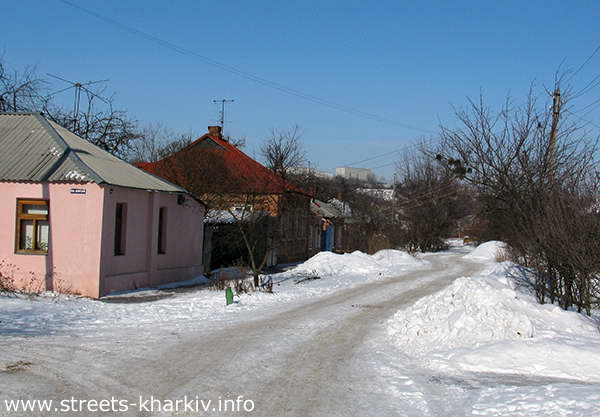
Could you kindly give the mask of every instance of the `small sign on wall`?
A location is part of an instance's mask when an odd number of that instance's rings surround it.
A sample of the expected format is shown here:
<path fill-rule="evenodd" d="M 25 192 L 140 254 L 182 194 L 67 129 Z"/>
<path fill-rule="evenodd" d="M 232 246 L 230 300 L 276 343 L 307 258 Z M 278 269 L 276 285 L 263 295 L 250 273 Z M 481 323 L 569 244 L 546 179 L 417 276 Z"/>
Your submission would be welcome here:
<path fill-rule="evenodd" d="M 86 189 L 76 188 L 71 188 L 70 191 L 71 194 L 86 194 L 87 190 Z"/>

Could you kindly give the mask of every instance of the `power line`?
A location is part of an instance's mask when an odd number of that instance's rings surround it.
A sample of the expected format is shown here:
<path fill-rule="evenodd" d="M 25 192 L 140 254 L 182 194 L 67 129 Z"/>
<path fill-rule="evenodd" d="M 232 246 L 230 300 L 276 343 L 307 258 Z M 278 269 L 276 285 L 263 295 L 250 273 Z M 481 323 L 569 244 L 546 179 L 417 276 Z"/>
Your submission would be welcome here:
<path fill-rule="evenodd" d="M 124 24 L 67 0 L 61 0 L 61 2 L 71 7 L 79 10 L 98 19 L 129 33 L 155 43 L 182 55 L 193 57 L 201 60 L 207 64 L 256 83 L 273 89 L 285 94 L 293 96 L 340 111 L 360 117 L 409 129 L 429 133 L 436 133 L 428 129 L 421 128 L 386 118 L 375 114 L 369 113 L 312 95 L 286 86 L 277 82 L 269 80 L 249 72 L 241 70 L 233 66 L 218 61 L 158 37 L 149 33 Z"/>
<path fill-rule="evenodd" d="M 439 199 L 444 198 L 450 197 L 454 195 L 458 194 L 459 190 L 455 188 L 455 190 L 448 191 L 448 192 L 436 195 L 435 198 Z M 427 203 L 429 201 L 422 201 L 422 202 L 414 204 L 404 206 L 400 206 L 397 208 L 407 210 L 417 208 Z M 432 201 L 433 199 L 433 195 L 431 199 Z"/>
<path fill-rule="evenodd" d="M 597 99 L 591 103 L 581 108 L 576 110 L 578 112 L 582 112 L 590 108 L 598 103 L 600 103 L 600 99 Z"/>
<path fill-rule="evenodd" d="M 396 206 L 397 209 L 411 209 L 416 208 L 425 204 L 429 201 L 435 199 L 445 198 L 459 193 L 460 189 L 458 187 L 454 188 L 457 184 L 450 182 L 433 188 L 433 189 L 422 193 L 416 196 L 412 195 L 411 197 L 406 197 L 410 200 L 403 202 Z"/>
<path fill-rule="evenodd" d="M 421 141 L 412 143 L 401 147 L 394 150 L 377 155 L 376 156 L 357 161 L 352 162 L 344 165 L 345 166 L 351 166 L 378 159 L 393 155 L 401 152 L 405 150 L 419 145 L 437 140 L 437 138 L 426 139 Z M 376 169 L 375 167 L 371 169 Z"/>
<path fill-rule="evenodd" d="M 368 158 L 350 163 L 345 165 L 349 166 L 375 160 L 401 152 L 402 150 L 419 144 L 420 143 L 413 143 L 405 147 Z M 597 75 L 578 92 L 574 95 L 573 99 L 579 97 L 587 93 L 592 90 L 600 84 L 600 75 Z M 569 81 L 587 65 L 600 49 L 600 44 L 592 53 L 570 77 L 567 81 Z M 577 111 L 583 111 L 600 102 L 600 99 L 598 99 Z M 372 169 L 378 169 L 393 165 L 396 162 L 392 162 L 369 168 Z M 573 112 L 569 111 L 572 114 L 581 120 L 598 127 L 600 127 L 593 122 L 584 119 L 574 114 Z M 434 139 L 429 139 L 430 141 Z"/>
<path fill-rule="evenodd" d="M 565 109 L 565 111 L 582 121 L 592 125 L 598 128 L 600 128 L 600 125 L 597 124 L 589 120 L 583 118 L 579 116 L 573 112 L 567 109 Z"/>
<path fill-rule="evenodd" d="M 395 161 L 388 163 L 374 167 L 368 168 L 369 169 L 373 170 L 382 168 L 390 166 L 396 164 L 396 161 Z"/>
<path fill-rule="evenodd" d="M 570 100 L 573 100 L 578 98 L 586 94 L 591 91 L 600 84 L 600 75 L 597 75 L 584 87 L 579 91 L 575 93 L 571 98 L 570 96 Z"/>
<path fill-rule="evenodd" d="M 576 74 L 580 72 L 582 68 L 584 68 L 587 63 L 591 60 L 600 49 L 600 44 L 592 53 L 583 63 L 567 80 L 568 83 Z"/>
<path fill-rule="evenodd" d="M 406 195 L 401 193 L 401 195 L 407 199 L 412 201 L 420 199 L 427 196 L 451 189 L 456 186 L 456 182 L 452 180 L 448 180 L 441 184 L 434 186 L 430 190 L 422 192 L 413 192 Z M 410 202 L 406 201 L 402 204 Z"/>

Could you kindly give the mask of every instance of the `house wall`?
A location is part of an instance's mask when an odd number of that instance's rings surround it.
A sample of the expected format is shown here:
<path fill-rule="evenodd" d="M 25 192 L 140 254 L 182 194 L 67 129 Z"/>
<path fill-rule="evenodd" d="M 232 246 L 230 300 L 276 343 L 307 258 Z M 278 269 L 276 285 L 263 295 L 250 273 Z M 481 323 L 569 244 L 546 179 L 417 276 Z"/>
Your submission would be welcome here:
<path fill-rule="evenodd" d="M 211 206 L 217 209 L 227 209 L 238 205 L 242 206 L 247 205 L 252 206 L 252 210 L 268 212 L 274 222 L 270 227 L 275 227 L 270 233 L 265 232 L 265 246 L 274 248 L 266 265 L 270 266 L 279 263 L 285 263 L 306 260 L 311 253 L 309 247 L 309 223 L 312 216 L 310 209 L 310 196 L 294 193 L 285 193 L 281 194 L 275 194 L 253 195 L 249 194 L 237 195 L 233 194 L 229 195 L 218 196 L 207 194 L 203 196 L 203 200 L 209 201 Z M 228 257 L 229 253 L 224 256 L 218 256 L 224 253 L 221 242 L 213 241 L 215 253 L 213 259 L 213 265 L 217 258 Z M 239 250 L 230 251 L 236 256 L 231 261 L 239 259 Z M 267 243 L 268 235 L 275 235 L 275 241 Z M 214 237 L 218 239 L 221 234 L 217 232 Z M 241 245 L 244 253 L 245 248 Z"/>
<path fill-rule="evenodd" d="M 187 196 L 183 204 L 178 204 L 178 195 L 166 193 L 107 186 L 105 190 L 103 203 L 104 215 L 102 228 L 101 283 L 100 291 L 102 295 L 117 291 L 151 287 L 171 282 L 188 280 L 203 273 L 202 258 L 204 206 Z M 117 203 L 126 203 L 125 230 L 125 252 L 122 256 L 114 254 L 116 210 Z M 158 255 L 158 220 L 160 207 L 167 207 L 166 223 L 166 253 Z"/>
<path fill-rule="evenodd" d="M 21 289 L 32 290 L 49 290 L 78 293 L 86 296 L 95 297 L 99 295 L 99 276 L 102 208 L 104 195 L 103 189 L 95 184 L 0 182 L 0 262 L 5 262 L 0 271 L 13 276 Z M 16 214 L 16 199 L 45 199 L 49 201 L 50 232 L 48 254 L 15 254 Z M 74 194 L 70 192 L 74 188 L 85 190 L 85 194 Z"/>
<path fill-rule="evenodd" d="M 307 256 L 310 257 L 321 251 L 321 234 L 322 230 L 321 225 L 321 217 L 313 215 L 309 217 L 308 224 L 308 249 Z"/>
<path fill-rule="evenodd" d="M 276 249 L 278 263 L 284 263 L 302 261 L 308 258 L 309 254 L 309 226 L 312 216 L 310 209 L 310 198 L 305 195 L 291 194 L 284 194 L 279 201 L 279 223 L 280 233 L 274 245 Z"/>

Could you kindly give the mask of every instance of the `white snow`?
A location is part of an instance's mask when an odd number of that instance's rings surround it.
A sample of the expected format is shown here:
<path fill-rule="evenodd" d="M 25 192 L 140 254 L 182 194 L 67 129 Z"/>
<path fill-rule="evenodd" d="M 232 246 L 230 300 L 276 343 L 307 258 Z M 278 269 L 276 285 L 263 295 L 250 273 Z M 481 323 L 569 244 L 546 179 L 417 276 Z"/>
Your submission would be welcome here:
<path fill-rule="evenodd" d="M 464 245 L 464 239 L 462 238 L 450 238 L 446 239 L 446 244 L 450 247 L 463 247 Z"/>
<path fill-rule="evenodd" d="M 485 264 L 485 271 L 476 276 L 459 278 L 443 290 L 421 299 L 409 307 L 396 313 L 387 324 L 388 341 L 394 345 L 398 356 L 406 356 L 440 380 L 462 381 L 465 386 L 484 387 L 469 394 L 471 398 L 472 415 L 550 416 L 559 415 L 600 415 L 600 395 L 596 384 L 600 383 L 600 321 L 572 311 L 565 311 L 554 305 L 540 305 L 529 288 L 526 272 L 510 262 L 495 263 L 496 252 L 506 246 L 501 242 L 486 242 L 462 259 Z"/>
<path fill-rule="evenodd" d="M 372 280 L 376 280 L 428 265 L 427 261 L 421 261 L 401 251 L 382 251 L 372 256 L 359 252 L 344 255 L 322 252 L 291 270 L 278 274 L 271 275 L 274 285 L 272 294 L 257 292 L 236 296 L 234 304 L 226 306 L 224 291 L 216 291 L 201 287 L 183 292 L 163 291 L 177 287 L 208 283 L 208 279 L 202 276 L 186 281 L 160 287 L 111 294 L 102 301 L 50 293 L 32 298 L 21 296 L 0 296 L 0 334 L 23 335 L 68 334 L 82 334 L 115 328 L 140 328 L 147 325 L 182 328 L 216 325 L 220 322 L 247 319 L 245 312 L 272 306 L 285 306 L 290 303 L 325 296 L 334 291 L 352 287 Z M 315 272 L 322 278 L 295 284 L 295 281 Z M 152 301 L 143 301 L 149 297 L 153 297 Z M 131 302 L 125 302 L 124 298 L 129 298 Z"/>
<path fill-rule="evenodd" d="M 414 266 L 418 265 L 424 261 L 418 259 L 406 252 L 398 250 L 388 249 L 384 249 L 375 253 L 372 257 L 382 265 L 392 268 L 399 267 L 410 266 Z"/>
<path fill-rule="evenodd" d="M 189 287 L 208 284 L 212 282 L 210 279 L 202 275 L 196 277 L 189 280 L 176 282 L 165 284 L 158 286 L 158 289 L 172 289 Z"/>
<path fill-rule="evenodd" d="M 495 261 L 498 255 L 501 255 L 503 250 L 505 250 L 506 246 L 505 242 L 495 241 L 490 241 L 484 243 L 480 245 L 471 252 L 462 258 L 467 259 L 486 261 Z"/>
<path fill-rule="evenodd" d="M 160 285 L 155 288 L 147 287 L 149 288 L 140 288 L 133 290 L 114 291 L 103 297 L 103 300 L 111 300 L 120 297 L 145 297 L 153 295 L 159 295 L 161 290 L 173 289 L 190 287 L 210 284 L 212 280 L 203 275 L 201 275 L 185 281 L 179 281 L 166 284 Z M 59 297 L 65 297 L 61 294 L 48 292 L 41 295 L 46 297 L 50 297 L 54 298 Z"/>
<path fill-rule="evenodd" d="M 288 272 L 288 274 L 313 274 L 321 276 L 343 275 L 350 274 L 363 274 L 379 276 L 388 276 L 402 272 L 409 268 L 424 265 L 424 261 L 418 259 L 403 251 L 390 249 L 388 250 L 381 250 L 373 255 L 369 255 L 359 251 L 345 254 L 337 254 L 330 252 L 320 252 L 302 264 Z"/>
<path fill-rule="evenodd" d="M 349 378 L 369 377 L 364 390 L 356 390 L 353 395 L 366 402 L 365 407 L 379 410 L 381 403 L 368 403 L 378 398 L 391 410 L 388 415 L 442 416 L 451 415 L 496 416 L 600 416 L 600 344 L 599 321 L 574 312 L 566 312 L 553 305 L 539 305 L 520 279 L 520 270 L 510 262 L 495 263 L 498 251 L 506 247 L 502 242 L 487 242 L 463 257 L 468 248 L 455 248 L 449 252 L 426 256 L 429 260 L 441 259 L 445 269 L 426 270 L 430 263 L 398 250 L 385 250 L 372 255 L 357 252 L 341 255 L 323 252 L 290 270 L 272 276 L 276 295 L 259 292 L 238 296 L 234 304 L 226 306 L 223 291 L 214 291 L 201 287 L 181 291 L 149 289 L 115 297 L 109 302 L 52 294 L 36 298 L 0 296 L 0 333 L 5 339 L 6 352 L 14 352 L 13 343 L 18 342 L 45 357 L 59 339 L 68 345 L 83 346 L 97 359 L 100 371 L 109 351 L 133 356 L 137 354 L 127 343 L 137 338 L 151 349 L 169 337 L 226 328 L 229 324 L 277 314 L 344 289 L 421 268 L 425 269 L 419 283 L 456 271 L 484 270 L 475 276 L 459 278 L 439 292 L 423 298 L 373 327 L 364 345 L 357 346 Z M 333 304 L 322 314 L 309 322 L 290 323 L 290 327 L 278 329 L 277 336 L 260 342 L 271 351 L 278 347 L 285 350 L 293 338 L 319 331 L 323 323 L 336 324 L 335 316 L 375 307 L 380 293 L 362 296 L 359 304 Z M 398 285 L 419 288 L 416 281 L 399 281 Z M 189 285 L 206 283 L 205 277 L 198 277 Z M 295 283 L 306 276 L 317 276 L 321 278 Z M 142 301 L 144 297 L 156 297 L 151 301 Z M 461 269 L 466 264 L 478 268 Z"/>
<path fill-rule="evenodd" d="M 390 322 L 389 331 L 398 346 L 416 356 L 428 356 L 432 365 L 448 371 L 492 372 L 510 374 L 522 374 L 600 382 L 600 336 L 596 322 L 579 313 L 565 311 L 554 305 L 539 305 L 533 296 L 519 287 L 509 275 L 518 273 L 516 266 L 507 262 L 497 265 L 479 276 L 459 278 L 452 285 L 437 293 L 420 300 L 407 310 L 398 312 Z"/>

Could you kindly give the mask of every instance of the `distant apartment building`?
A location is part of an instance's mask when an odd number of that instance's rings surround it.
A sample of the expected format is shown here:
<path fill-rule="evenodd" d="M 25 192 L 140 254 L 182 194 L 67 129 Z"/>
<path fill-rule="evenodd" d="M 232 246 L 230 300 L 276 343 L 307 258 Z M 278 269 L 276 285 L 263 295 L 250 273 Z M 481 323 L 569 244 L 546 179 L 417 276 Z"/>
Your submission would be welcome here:
<path fill-rule="evenodd" d="M 375 175 L 373 173 L 371 169 L 367 168 L 345 167 L 336 167 L 336 176 L 340 176 L 347 179 L 357 179 L 362 181 L 366 181 L 375 179 Z"/>

